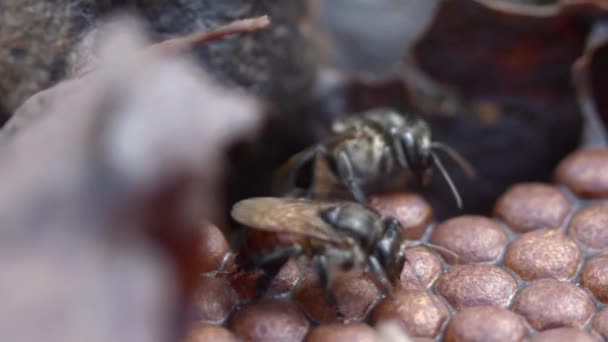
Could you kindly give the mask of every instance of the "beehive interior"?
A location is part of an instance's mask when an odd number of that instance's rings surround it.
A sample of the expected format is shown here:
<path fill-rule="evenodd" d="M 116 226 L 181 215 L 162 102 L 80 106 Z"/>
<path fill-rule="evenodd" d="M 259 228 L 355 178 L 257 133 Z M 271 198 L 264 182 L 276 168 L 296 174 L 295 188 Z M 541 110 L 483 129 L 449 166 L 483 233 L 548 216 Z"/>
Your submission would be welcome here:
<path fill-rule="evenodd" d="M 193 309 L 195 320 L 222 325 L 237 335 L 247 339 L 321 340 L 346 336 L 375 335 L 374 330 L 367 329 L 386 319 L 397 319 L 410 336 L 449 341 L 482 340 L 520 340 L 530 335 L 539 340 L 578 335 L 582 339 L 608 336 L 605 303 L 608 299 L 608 258 L 602 253 L 608 246 L 608 209 L 603 200 L 608 194 L 601 186 L 608 167 L 608 158 L 603 149 L 583 149 L 567 157 L 557 168 L 556 177 L 560 183 L 523 183 L 514 185 L 497 200 L 493 216 L 463 215 L 440 222 L 425 222 L 420 213 L 431 211 L 431 206 L 418 195 L 407 193 L 397 193 L 374 196 L 372 203 L 381 212 L 398 217 L 412 240 L 407 250 L 407 259 L 393 295 L 386 298 L 366 272 L 352 272 L 336 275 L 333 287 L 338 300 L 338 309 L 343 318 L 337 318 L 336 309 L 328 305 L 307 260 L 292 260 L 286 264 L 263 297 L 257 299 L 251 289 L 261 272 L 223 273 L 221 268 L 204 276 L 199 297 Z M 452 251 L 459 257 L 441 251 L 415 244 L 428 241 Z M 586 163 L 593 166 L 594 174 L 568 172 L 572 168 L 586 168 Z M 594 183 L 594 194 L 584 190 Z M 209 225 L 216 235 L 221 233 Z M 224 263 L 224 269 L 234 267 Z"/>

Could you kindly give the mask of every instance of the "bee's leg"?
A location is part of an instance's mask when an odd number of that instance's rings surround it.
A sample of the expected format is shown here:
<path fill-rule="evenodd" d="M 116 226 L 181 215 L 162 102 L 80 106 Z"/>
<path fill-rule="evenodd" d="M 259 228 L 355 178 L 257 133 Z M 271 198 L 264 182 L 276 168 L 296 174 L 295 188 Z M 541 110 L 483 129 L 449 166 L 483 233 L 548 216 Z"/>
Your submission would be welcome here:
<path fill-rule="evenodd" d="M 331 155 L 325 146 L 319 144 L 315 150 L 315 154 L 313 160 L 317 160 L 315 159 L 320 156 L 324 158 L 331 164 Z M 315 196 L 315 188 L 317 185 L 315 182 L 315 176 L 316 170 L 313 170 L 312 180 L 311 185 L 307 188 L 306 198 L 312 200 Z"/>
<path fill-rule="evenodd" d="M 366 198 L 359 184 L 355 179 L 354 172 L 350 158 L 345 151 L 340 151 L 337 155 L 336 167 L 339 176 L 353 196 L 356 201 L 362 204 L 366 204 Z"/>
<path fill-rule="evenodd" d="M 455 252 L 447 248 L 437 245 L 429 243 L 422 243 L 420 244 L 424 246 L 432 249 L 440 253 L 447 254 L 448 254 L 453 258 L 455 263 L 459 263 L 460 256 Z"/>
<path fill-rule="evenodd" d="M 375 278 L 379 281 L 387 295 L 392 293 L 392 286 L 384 270 L 381 265 L 376 256 L 369 256 L 368 261 L 368 265 L 370 270 Z"/>
<path fill-rule="evenodd" d="M 396 231 L 401 232 L 403 229 L 401 225 L 397 219 L 393 217 L 388 217 L 382 221 L 386 232 L 387 231 L 392 230 Z"/>
<path fill-rule="evenodd" d="M 320 255 L 315 258 L 315 264 L 317 271 L 320 285 L 323 290 L 325 299 L 329 305 L 335 308 L 338 317 L 342 316 L 339 309 L 337 300 L 331 286 L 331 281 L 329 276 L 329 272 L 327 258 L 325 255 Z"/>
<path fill-rule="evenodd" d="M 296 188 L 296 183 L 297 177 L 300 171 L 305 165 L 314 160 L 317 156 L 321 155 L 328 159 L 329 153 L 327 149 L 324 145 L 318 145 L 314 147 L 303 151 L 293 156 L 279 169 L 278 178 L 282 178 L 282 183 L 279 189 L 275 190 L 278 192 L 282 192 L 282 193 L 291 191 Z M 307 195 L 310 197 L 311 191 L 309 190 Z"/>
<path fill-rule="evenodd" d="M 400 166 L 404 169 L 408 168 L 408 163 L 404 149 L 403 141 L 399 133 L 394 133 L 390 135 L 390 144 L 394 151 L 394 156 Z"/>
<path fill-rule="evenodd" d="M 259 267 L 263 266 L 264 275 L 257 280 L 255 285 L 257 294 L 262 295 L 266 292 L 272 281 L 290 257 L 296 257 L 302 254 L 303 250 L 300 246 L 296 245 L 278 249 L 262 256 L 253 257 L 252 263 Z"/>
<path fill-rule="evenodd" d="M 303 250 L 301 246 L 297 245 L 293 245 L 286 247 L 277 249 L 273 251 L 263 255 L 254 257 L 253 260 L 256 265 L 259 266 L 265 265 L 272 262 L 278 261 L 292 257 L 296 257 L 302 254 Z"/>

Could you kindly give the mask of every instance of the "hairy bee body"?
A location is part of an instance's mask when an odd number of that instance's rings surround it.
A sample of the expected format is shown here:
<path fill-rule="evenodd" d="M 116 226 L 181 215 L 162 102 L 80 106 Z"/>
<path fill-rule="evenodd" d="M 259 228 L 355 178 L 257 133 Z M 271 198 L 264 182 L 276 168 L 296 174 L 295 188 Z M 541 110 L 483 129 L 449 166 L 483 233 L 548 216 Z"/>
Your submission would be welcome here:
<path fill-rule="evenodd" d="M 352 166 L 352 181 L 356 183 L 364 194 L 373 191 L 380 191 L 405 185 L 405 179 L 411 178 L 411 173 L 394 167 L 394 158 L 380 147 L 385 143 L 377 135 L 368 139 L 373 141 L 367 141 L 362 144 L 359 139 L 348 139 L 335 146 L 335 148 L 329 149 L 330 159 L 335 160 L 339 157 L 336 152 L 341 150 L 353 161 Z M 349 199 L 352 195 L 347 185 L 343 183 L 335 171 L 335 166 L 331 165 L 324 156 L 317 156 L 314 161 L 314 172 L 310 190 L 311 198 L 320 199 L 329 199 L 336 198 Z"/>
<path fill-rule="evenodd" d="M 355 180 L 365 192 L 386 190 L 404 185 L 405 180 L 413 177 L 412 169 L 400 167 L 397 153 L 403 152 L 396 145 L 390 132 L 398 132 L 414 124 L 417 119 L 407 118 L 393 111 L 376 110 L 367 112 L 334 122 L 332 126 L 333 133 L 337 135 L 346 135 L 350 132 L 358 132 L 351 137 L 347 137 L 332 148 L 332 158 L 337 159 L 342 151 L 350 159 Z M 429 131 L 425 123 L 421 122 L 425 129 Z"/>
<path fill-rule="evenodd" d="M 321 283 L 328 293 L 330 287 L 329 268 L 336 266 L 346 270 L 368 266 L 372 273 L 388 292 L 391 288 L 390 281 L 400 274 L 405 258 L 404 254 L 405 240 L 400 224 L 394 218 L 384 218 L 373 210 L 355 202 L 326 202 L 287 198 L 262 197 L 243 200 L 234 205 L 231 214 L 236 221 L 253 229 L 270 232 L 292 234 L 294 237 L 289 246 L 279 246 L 253 258 L 261 265 L 296 256 L 305 256 L 311 258 L 316 265 Z"/>
<path fill-rule="evenodd" d="M 420 185 L 427 185 L 432 177 L 433 165 L 439 169 L 451 188 L 459 207 L 461 203 L 460 197 L 453 183 L 433 150 L 440 149 L 448 153 L 470 176 L 474 172 L 469 164 L 459 155 L 447 146 L 431 140 L 431 131 L 428 125 L 423 119 L 413 116 L 403 115 L 391 109 L 382 108 L 365 112 L 343 119 L 335 121 L 332 126 L 333 136 L 326 141 L 311 147 L 291 157 L 279 171 L 278 179 L 281 183 L 279 193 L 289 193 L 295 186 L 295 180 L 300 169 L 311 161 L 316 161 L 321 158 L 327 161 L 327 171 L 334 177 L 326 177 L 316 168 L 309 194 L 311 196 L 321 192 L 331 193 L 333 191 L 319 188 L 337 186 L 344 188 L 358 203 L 366 203 L 366 193 L 398 188 L 413 177 Z"/>

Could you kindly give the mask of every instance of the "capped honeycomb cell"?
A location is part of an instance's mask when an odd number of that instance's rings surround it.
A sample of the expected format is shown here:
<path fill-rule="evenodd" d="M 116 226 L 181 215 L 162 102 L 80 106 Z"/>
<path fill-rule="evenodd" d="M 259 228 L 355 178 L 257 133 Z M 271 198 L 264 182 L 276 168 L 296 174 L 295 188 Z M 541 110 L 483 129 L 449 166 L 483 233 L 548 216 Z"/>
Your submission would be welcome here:
<path fill-rule="evenodd" d="M 514 301 L 512 310 L 520 314 L 525 317 L 530 325 L 538 330 L 544 330 L 559 327 L 573 327 L 582 328 L 589 319 L 595 313 L 595 306 L 585 291 L 570 283 L 551 279 L 542 279 L 534 282 L 529 286 L 521 291 Z"/>
<path fill-rule="evenodd" d="M 445 248 L 454 253 L 448 253 L 439 249 L 439 251 L 447 261 L 452 264 L 457 263 L 463 264 L 476 263 L 495 263 L 502 255 L 508 242 L 507 236 L 498 223 L 488 218 L 481 216 L 460 216 L 448 220 L 438 225 L 434 230 L 431 237 L 431 243 Z"/>
<path fill-rule="evenodd" d="M 510 304 L 511 300 L 517 289 L 517 284 L 514 278 L 502 269 L 496 266 L 479 264 L 477 265 L 467 265 L 455 266 L 441 276 L 436 285 L 436 292 L 447 300 L 455 309 L 460 310 L 466 307 L 485 305 L 492 305 L 505 308 Z"/>
<path fill-rule="evenodd" d="M 502 220 L 513 230 L 517 232 L 526 232 L 539 229 L 555 229 L 560 228 L 570 210 L 571 205 L 563 193 L 556 187 L 548 184 L 540 183 L 524 183 L 514 185 L 507 190 L 497 201 L 494 210 L 495 215 Z"/>

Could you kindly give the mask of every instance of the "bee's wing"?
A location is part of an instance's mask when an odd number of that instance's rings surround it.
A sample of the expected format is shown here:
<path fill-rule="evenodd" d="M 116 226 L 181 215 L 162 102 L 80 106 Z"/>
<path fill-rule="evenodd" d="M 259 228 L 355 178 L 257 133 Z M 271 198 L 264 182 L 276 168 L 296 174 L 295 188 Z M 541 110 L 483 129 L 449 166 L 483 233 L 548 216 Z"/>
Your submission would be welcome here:
<path fill-rule="evenodd" d="M 348 131 L 341 134 L 332 136 L 318 144 L 305 149 L 290 157 L 275 173 L 274 177 L 276 180 L 273 186 L 273 193 L 282 195 L 294 189 L 295 184 L 295 179 L 299 170 L 303 168 L 305 165 L 314 160 L 320 147 L 330 149 L 337 144 L 347 139 L 350 139 L 356 137 L 356 132 L 352 131 Z"/>
<path fill-rule="evenodd" d="M 274 174 L 273 193 L 277 195 L 283 195 L 293 190 L 294 190 L 298 172 L 307 164 L 312 161 L 316 157 L 317 145 L 305 149 L 290 157 Z"/>
<path fill-rule="evenodd" d="M 266 197 L 260 197 L 243 200 L 235 204 L 231 211 L 231 216 L 238 222 L 252 228 L 262 230 L 276 232 L 286 232 L 320 240 L 340 244 L 345 243 L 346 240 L 334 231 L 319 215 L 320 210 L 330 207 L 333 204 L 298 199 Z"/>
<path fill-rule="evenodd" d="M 342 132 L 336 133 L 328 138 L 322 141 L 322 144 L 326 146 L 331 147 L 345 140 L 350 139 L 356 138 L 361 136 L 361 132 L 358 131 L 354 129 L 349 129 Z"/>

